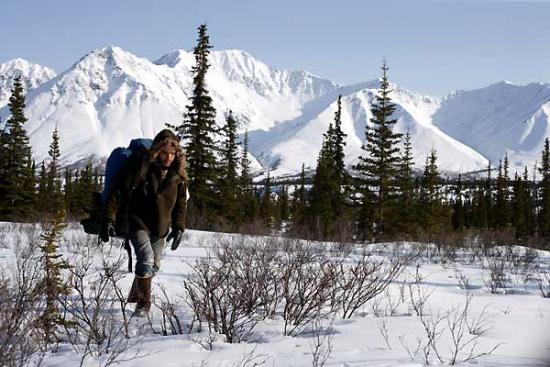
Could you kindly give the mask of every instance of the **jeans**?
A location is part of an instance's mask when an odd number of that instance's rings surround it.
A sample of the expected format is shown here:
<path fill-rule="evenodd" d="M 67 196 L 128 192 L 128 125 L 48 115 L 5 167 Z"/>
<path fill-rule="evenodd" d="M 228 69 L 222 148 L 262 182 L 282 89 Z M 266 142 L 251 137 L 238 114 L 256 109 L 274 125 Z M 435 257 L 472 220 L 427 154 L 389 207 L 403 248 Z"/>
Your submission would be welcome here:
<path fill-rule="evenodd" d="M 159 238 L 151 236 L 144 230 L 138 230 L 131 233 L 130 237 L 137 259 L 135 269 L 135 275 L 139 277 L 145 278 L 153 276 L 157 273 L 160 268 L 160 263 L 162 252 L 165 246 L 165 238 Z"/>

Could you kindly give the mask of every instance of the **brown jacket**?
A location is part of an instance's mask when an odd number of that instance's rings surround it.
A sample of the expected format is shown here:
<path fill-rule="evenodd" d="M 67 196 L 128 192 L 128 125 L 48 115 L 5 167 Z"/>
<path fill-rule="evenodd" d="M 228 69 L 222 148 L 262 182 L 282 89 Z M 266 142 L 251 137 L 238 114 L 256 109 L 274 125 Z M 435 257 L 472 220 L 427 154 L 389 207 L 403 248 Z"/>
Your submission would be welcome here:
<path fill-rule="evenodd" d="M 117 223 L 117 233 L 123 233 L 135 231 L 140 229 L 145 230 L 151 235 L 157 237 L 164 237 L 169 233 L 170 227 L 184 231 L 185 223 L 187 192 L 187 177 L 185 171 L 185 156 L 179 144 L 176 157 L 163 179 L 161 167 L 156 161 L 156 155 L 153 149 L 145 150 L 128 163 L 125 170 L 118 175 L 119 179 L 109 194 L 105 207 L 104 218 Z M 120 208 L 127 208 L 127 213 L 123 210 L 117 210 Z"/>

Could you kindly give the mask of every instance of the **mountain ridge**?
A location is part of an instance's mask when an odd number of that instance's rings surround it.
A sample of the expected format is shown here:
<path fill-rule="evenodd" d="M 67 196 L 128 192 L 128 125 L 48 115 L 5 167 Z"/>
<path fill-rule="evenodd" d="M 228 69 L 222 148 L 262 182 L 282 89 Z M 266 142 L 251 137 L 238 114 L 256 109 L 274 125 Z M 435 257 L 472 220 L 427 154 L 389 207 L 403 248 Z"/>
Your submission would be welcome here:
<path fill-rule="evenodd" d="M 93 156 L 97 159 L 104 157 L 115 147 L 126 145 L 132 136 L 151 137 L 168 123 L 179 123 L 189 99 L 194 58 L 192 52 L 179 49 L 170 51 L 153 61 L 135 55 L 116 46 L 110 45 L 87 53 L 63 73 L 47 72 L 48 78 L 34 78 L 28 88 L 26 112 L 30 121 L 26 124 L 37 161 L 46 159 L 52 132 L 56 125 L 60 131 L 62 162 L 68 164 Z M 254 163 L 256 170 L 271 169 L 274 176 L 300 172 L 302 163 L 314 169 L 323 134 L 333 118 L 337 96 L 342 93 L 343 129 L 347 133 L 346 164 L 350 167 L 361 153 L 366 123 L 370 123 L 370 107 L 378 87 L 378 79 L 347 85 L 341 85 L 303 70 L 292 71 L 271 67 L 245 51 L 232 49 L 212 52 L 207 82 L 217 113 L 217 124 L 223 124 L 225 114 L 230 108 L 240 122 L 239 132 L 250 131 L 250 152 L 259 161 Z M 507 153 L 520 157 L 512 160 L 516 166 L 534 163 L 542 139 L 550 134 L 550 84 L 534 83 L 522 86 L 502 80 L 484 88 L 467 91 L 454 91 L 441 98 L 420 94 L 392 84 L 392 98 L 396 104 L 397 131 L 404 133 L 408 128 L 412 137 L 416 167 L 421 168 L 430 149 L 437 149 L 441 171 L 463 172 L 483 169 L 498 156 Z M 3 122 L 9 114 L 5 101 L 0 113 Z M 3 63 L 0 68 L 8 76 L 8 63 Z M 488 125 L 487 133 L 477 126 L 482 122 Z"/>

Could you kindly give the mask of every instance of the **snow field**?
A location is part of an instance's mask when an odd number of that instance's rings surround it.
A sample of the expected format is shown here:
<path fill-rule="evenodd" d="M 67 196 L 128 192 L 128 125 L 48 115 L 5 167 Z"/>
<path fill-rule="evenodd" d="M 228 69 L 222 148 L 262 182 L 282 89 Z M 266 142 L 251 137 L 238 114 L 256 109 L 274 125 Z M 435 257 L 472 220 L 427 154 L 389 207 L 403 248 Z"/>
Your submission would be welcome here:
<path fill-rule="evenodd" d="M 429 350 L 428 361 L 432 364 L 443 364 L 450 363 L 453 349 L 452 320 L 463 323 L 463 341 L 475 336 L 468 332 L 468 326 L 480 326 L 474 354 L 488 351 L 499 345 L 491 354 L 458 365 L 475 366 L 541 366 L 550 365 L 550 300 L 542 297 L 534 278 L 540 273 L 549 272 L 550 254 L 537 250 L 535 260 L 525 256 L 524 248 L 496 249 L 494 258 L 505 262 L 507 283 L 504 289 L 496 288 L 496 294 L 489 293 L 491 257 L 474 258 L 471 250 L 458 251 L 451 256 L 444 251 L 440 254 L 435 246 L 418 243 L 396 243 L 368 245 L 375 260 L 389 260 L 395 253 L 419 255 L 410 257 L 408 264 L 387 289 L 358 309 L 350 319 L 342 319 L 342 312 L 337 312 L 306 325 L 293 336 L 283 335 L 284 325 L 281 307 L 273 317 L 260 321 L 254 328 L 248 342 L 226 344 L 224 335 L 209 332 L 205 322 L 200 333 L 195 329 L 188 333 L 194 314 L 187 302 L 184 281 L 189 280 L 196 261 L 215 256 L 214 245 L 222 243 L 245 244 L 265 243 L 265 238 L 188 230 L 184 244 L 176 251 L 165 250 L 160 273 L 153 279 L 155 303 L 160 304 L 164 298 L 178 304 L 174 312 L 182 322 L 184 334 L 161 336 L 163 321 L 161 309 L 152 307 L 151 321 L 130 319 L 129 328 L 131 338 L 124 344 L 127 348 L 119 358 L 122 366 L 254 366 L 320 366 L 323 356 L 327 357 L 325 366 L 421 366 L 427 363 L 424 350 Z M 82 233 L 78 224 L 69 224 L 60 243 L 60 251 L 69 261 L 91 260 L 92 268 L 87 279 L 96 279 L 104 269 L 102 257 L 112 264 L 122 254 L 121 266 L 117 273 L 121 279 L 119 285 L 125 295 L 129 289 L 134 275 L 126 273 L 126 256 L 117 244 L 96 246 L 96 239 Z M 30 226 L 2 223 L 0 227 L 0 268 L 7 273 L 13 268 L 15 247 L 25 243 Z M 57 352 L 48 352 L 43 361 L 44 366 L 79 366 L 82 357 L 69 343 L 61 343 Z M 336 244 L 309 243 L 322 258 L 330 261 L 347 253 L 335 251 Z M 352 266 L 361 259 L 362 245 L 350 246 L 346 264 Z M 86 356 L 83 366 L 107 365 L 109 354 L 98 356 Z M 428 339 L 425 325 L 437 332 L 432 348 L 423 349 Z M 473 341 L 458 355 L 457 362 L 467 358 Z M 119 306 L 113 309 L 119 323 L 123 319 Z M 467 301 L 470 305 L 466 316 L 460 321 Z M 467 289 L 460 289 L 459 279 L 467 283 Z M 38 226 L 34 226 L 34 239 L 40 232 Z M 425 301 L 419 316 L 418 309 L 421 300 Z M 131 306 L 125 316 L 131 317 Z"/>

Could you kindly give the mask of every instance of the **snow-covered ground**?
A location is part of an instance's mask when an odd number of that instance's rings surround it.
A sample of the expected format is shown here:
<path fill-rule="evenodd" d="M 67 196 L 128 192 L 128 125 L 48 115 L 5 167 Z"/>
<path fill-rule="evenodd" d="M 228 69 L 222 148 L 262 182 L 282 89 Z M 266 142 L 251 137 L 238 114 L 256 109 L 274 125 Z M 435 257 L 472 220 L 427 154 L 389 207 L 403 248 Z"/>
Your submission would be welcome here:
<path fill-rule="evenodd" d="M 471 338 L 477 340 L 473 354 L 487 352 L 499 346 L 486 356 L 462 363 L 474 343 L 469 344 L 458 355 L 457 364 L 471 366 L 550 366 L 550 299 L 542 297 L 534 277 L 550 270 L 550 253 L 538 251 L 529 253 L 538 257 L 526 257 L 523 248 L 502 249 L 500 258 L 506 269 L 508 285 L 493 295 L 487 288 L 490 277 L 488 267 L 493 260 L 475 256 L 477 249 L 462 250 L 440 257 L 433 246 L 414 243 L 377 244 L 368 246 L 376 259 L 387 260 L 396 253 L 418 253 L 386 290 L 357 310 L 350 319 L 343 319 L 341 311 L 307 326 L 296 336 L 283 336 L 284 322 L 279 309 L 275 316 L 261 321 L 253 330 L 248 342 L 227 344 L 222 334 L 210 333 L 204 323 L 202 332 L 189 331 L 193 316 L 183 284 L 189 277 L 195 261 L 214 255 L 213 245 L 228 242 L 234 244 L 265 242 L 265 238 L 220 234 L 189 230 L 184 243 L 175 251 L 165 250 L 161 270 L 153 282 L 156 303 L 162 303 L 164 289 L 168 298 L 177 304 L 175 312 L 181 321 L 185 334 L 161 336 L 163 320 L 160 308 L 153 306 L 150 325 L 144 320 L 130 319 L 129 331 L 130 339 L 116 339 L 128 348 L 119 358 L 122 366 L 315 366 L 315 344 L 319 341 L 318 356 L 329 355 L 324 366 L 421 366 L 426 364 L 422 346 L 426 345 L 428 338 L 426 328 L 433 327 L 437 334 L 432 346 L 426 348 L 430 364 L 441 365 L 436 350 L 444 364 L 449 364 L 453 351 L 452 320 L 456 320 L 455 337 L 463 331 L 461 345 Z M 70 224 L 60 241 L 61 252 L 74 266 L 87 257 L 94 258 L 89 278 L 97 278 L 102 272 L 101 252 L 110 261 L 122 254 L 123 258 L 120 286 L 126 295 L 134 275 L 125 272 L 125 253 L 116 246 L 96 246 L 95 239 L 84 234 L 77 224 Z M 19 233 L 29 226 L 3 223 L 0 227 L 0 267 L 6 275 L 13 267 L 15 247 L 26 242 L 25 234 L 19 242 Z M 47 353 L 42 366 L 80 366 L 82 355 L 67 343 L 61 343 L 57 351 Z M 334 244 L 313 243 L 317 252 L 330 261 L 347 252 L 334 252 Z M 83 366 L 106 365 L 109 355 L 97 357 L 91 356 L 84 358 Z M 354 245 L 345 259 L 350 266 L 360 259 L 362 245 Z M 468 331 L 478 325 L 477 337 Z M 122 313 L 117 309 L 117 319 L 122 320 Z M 469 302 L 468 311 L 464 313 L 465 302 Z M 131 317 L 131 308 L 126 314 Z"/>

